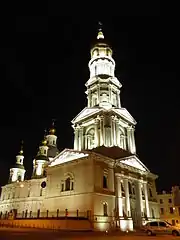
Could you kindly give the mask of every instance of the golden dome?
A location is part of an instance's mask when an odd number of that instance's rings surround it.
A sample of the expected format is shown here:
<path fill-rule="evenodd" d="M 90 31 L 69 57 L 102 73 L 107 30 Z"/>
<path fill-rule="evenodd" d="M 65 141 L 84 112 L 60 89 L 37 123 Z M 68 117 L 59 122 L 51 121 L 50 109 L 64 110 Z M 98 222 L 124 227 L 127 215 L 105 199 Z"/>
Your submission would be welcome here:
<path fill-rule="evenodd" d="M 54 135 L 56 131 L 55 128 L 51 128 L 49 131 L 50 134 Z"/>
<path fill-rule="evenodd" d="M 23 145 L 24 143 L 22 139 L 21 144 L 21 148 L 19 152 L 20 155 L 23 155 Z"/>
<path fill-rule="evenodd" d="M 47 144 L 47 140 L 45 138 L 42 142 L 42 143 L 45 147 Z"/>
<path fill-rule="evenodd" d="M 19 153 L 21 155 L 23 155 L 23 149 L 21 149 Z"/>

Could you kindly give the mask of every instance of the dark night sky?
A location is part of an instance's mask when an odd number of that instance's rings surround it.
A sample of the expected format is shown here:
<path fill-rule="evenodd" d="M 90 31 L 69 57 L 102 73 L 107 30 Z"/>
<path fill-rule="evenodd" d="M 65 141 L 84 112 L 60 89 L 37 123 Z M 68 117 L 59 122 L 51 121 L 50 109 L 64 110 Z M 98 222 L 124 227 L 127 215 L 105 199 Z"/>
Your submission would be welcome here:
<path fill-rule="evenodd" d="M 52 118 L 57 118 L 56 123 L 58 139 L 58 145 L 60 149 L 73 147 L 73 130 L 71 126 L 71 121 L 86 105 L 85 84 L 89 77 L 88 62 L 90 58 L 90 47 L 97 34 L 97 26 L 98 18 L 81 18 L 70 16 L 53 16 L 52 11 L 49 16 L 39 17 L 26 17 L 16 16 L 10 23 L 11 27 L 4 39 L 4 45 L 1 45 L 0 54 L 1 99 L 0 140 L 1 151 L 0 160 L 0 185 L 6 184 L 8 178 L 9 168 L 15 161 L 15 157 L 19 150 L 21 138 L 25 143 L 25 158 L 24 163 L 27 170 L 27 175 L 31 176 L 32 161 L 37 152 L 38 145 L 44 134 L 44 129 L 50 126 Z M 137 153 L 144 164 L 153 172 L 160 176 L 157 182 L 159 190 L 168 189 L 174 184 L 180 184 L 179 169 L 180 165 L 179 150 L 179 138 L 180 134 L 179 121 L 179 94 L 177 69 L 179 64 L 175 57 L 179 55 L 179 44 L 178 33 L 168 19 L 162 20 L 157 12 L 152 16 L 133 16 L 103 17 L 99 20 L 103 21 L 105 38 L 110 42 L 114 52 L 114 58 L 116 62 L 116 75 L 122 84 L 121 102 L 138 122 L 136 129 L 136 137 Z"/>

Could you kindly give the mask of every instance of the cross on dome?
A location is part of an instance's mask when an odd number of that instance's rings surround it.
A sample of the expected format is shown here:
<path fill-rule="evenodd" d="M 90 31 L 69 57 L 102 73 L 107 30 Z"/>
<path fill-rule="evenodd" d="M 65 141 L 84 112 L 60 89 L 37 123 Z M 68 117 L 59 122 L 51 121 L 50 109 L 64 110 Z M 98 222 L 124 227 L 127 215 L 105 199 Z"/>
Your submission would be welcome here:
<path fill-rule="evenodd" d="M 104 39 L 104 35 L 102 31 L 102 23 L 101 22 L 97 23 L 99 24 L 98 35 L 97 34 L 97 39 Z"/>
<path fill-rule="evenodd" d="M 19 154 L 22 155 L 23 155 L 23 143 L 24 143 L 22 139 L 21 144 L 21 146 Z"/>

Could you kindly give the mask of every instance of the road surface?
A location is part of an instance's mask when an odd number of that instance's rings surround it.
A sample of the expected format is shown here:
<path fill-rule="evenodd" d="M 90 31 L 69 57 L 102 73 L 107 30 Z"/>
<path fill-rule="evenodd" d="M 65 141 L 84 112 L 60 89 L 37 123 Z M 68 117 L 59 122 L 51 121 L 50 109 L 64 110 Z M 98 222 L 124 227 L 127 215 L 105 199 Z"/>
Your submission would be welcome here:
<path fill-rule="evenodd" d="M 48 230 L 44 230 L 24 229 L 12 229 L 0 228 L 0 240 L 52 240 L 62 240 L 66 239 L 83 240 L 92 240 L 90 239 L 97 240 L 148 240 L 171 240 L 175 239 L 180 240 L 180 237 L 168 236 L 167 235 L 151 236 L 149 237 L 142 233 L 131 233 L 127 234 L 117 233 L 111 233 L 107 234 L 103 233 L 94 233 L 88 232 L 84 233 L 72 232 L 69 233 L 65 232 L 60 232 Z"/>

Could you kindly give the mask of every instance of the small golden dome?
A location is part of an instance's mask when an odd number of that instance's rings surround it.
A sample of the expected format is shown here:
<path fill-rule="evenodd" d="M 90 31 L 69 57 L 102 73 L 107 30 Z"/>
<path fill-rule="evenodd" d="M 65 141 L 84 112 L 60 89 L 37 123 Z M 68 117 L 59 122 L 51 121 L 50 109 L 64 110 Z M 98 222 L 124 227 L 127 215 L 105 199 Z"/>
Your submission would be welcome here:
<path fill-rule="evenodd" d="M 19 153 L 21 155 L 23 155 L 23 149 L 21 149 Z"/>
<path fill-rule="evenodd" d="M 20 155 L 23 155 L 23 145 L 24 143 L 22 139 L 21 144 L 21 148 L 19 152 Z"/>
<path fill-rule="evenodd" d="M 56 131 L 55 128 L 51 128 L 49 132 L 50 134 L 54 135 Z"/>
<path fill-rule="evenodd" d="M 47 144 L 47 140 L 45 138 L 42 142 L 42 143 L 45 147 Z"/>

